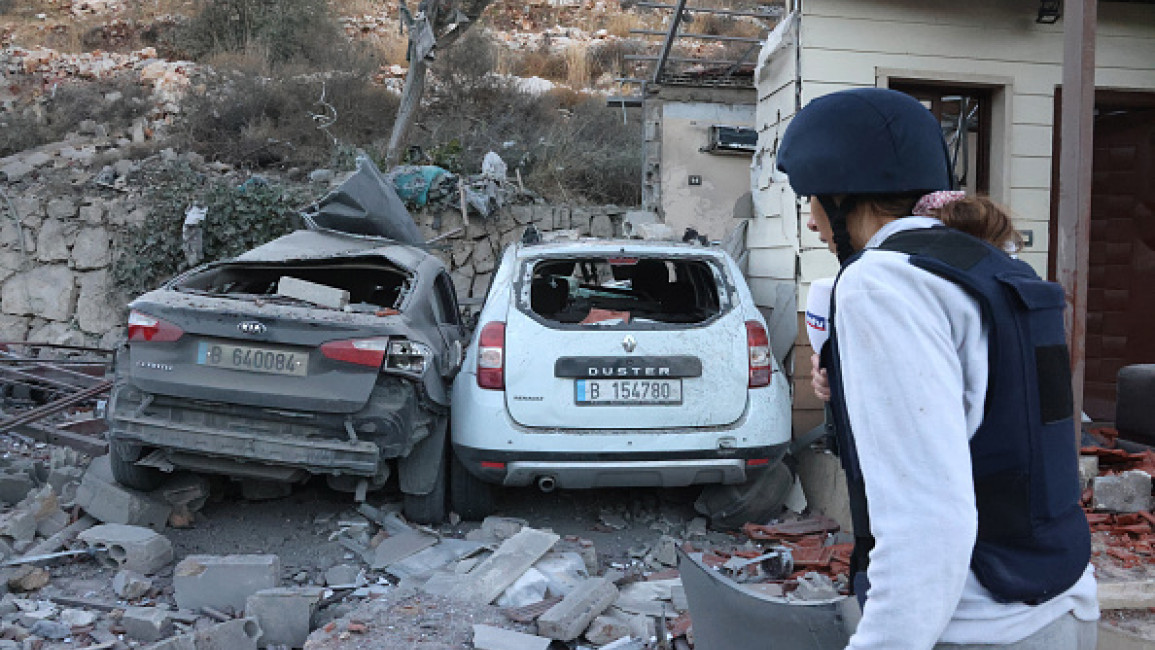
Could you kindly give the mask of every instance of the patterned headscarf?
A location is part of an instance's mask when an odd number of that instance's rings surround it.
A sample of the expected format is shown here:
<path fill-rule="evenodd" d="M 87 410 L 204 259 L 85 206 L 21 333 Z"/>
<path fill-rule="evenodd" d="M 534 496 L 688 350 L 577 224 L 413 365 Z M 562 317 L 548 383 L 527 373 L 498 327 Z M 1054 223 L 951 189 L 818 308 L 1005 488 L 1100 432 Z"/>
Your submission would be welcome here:
<path fill-rule="evenodd" d="M 963 191 L 936 191 L 925 195 L 920 198 L 912 210 L 912 215 L 917 216 L 935 216 L 932 211 L 951 203 L 965 198 L 967 194 Z"/>

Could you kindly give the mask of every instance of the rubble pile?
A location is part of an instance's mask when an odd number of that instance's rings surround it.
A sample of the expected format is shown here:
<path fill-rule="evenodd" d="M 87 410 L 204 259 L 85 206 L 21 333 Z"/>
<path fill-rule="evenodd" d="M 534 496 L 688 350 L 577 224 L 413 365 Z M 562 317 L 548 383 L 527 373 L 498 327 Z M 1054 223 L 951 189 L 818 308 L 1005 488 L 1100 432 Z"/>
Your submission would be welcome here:
<path fill-rule="evenodd" d="M 1084 447 L 1081 451 L 1080 474 L 1084 483 L 1083 504 L 1093 534 L 1093 555 L 1101 570 L 1103 562 L 1113 562 L 1123 569 L 1144 568 L 1155 562 L 1155 517 L 1152 513 L 1152 477 L 1155 473 L 1155 452 L 1149 449 L 1137 452 L 1131 452 L 1115 447 L 1117 433 L 1109 429 L 1096 429 L 1093 433 L 1104 440 L 1108 447 Z"/>

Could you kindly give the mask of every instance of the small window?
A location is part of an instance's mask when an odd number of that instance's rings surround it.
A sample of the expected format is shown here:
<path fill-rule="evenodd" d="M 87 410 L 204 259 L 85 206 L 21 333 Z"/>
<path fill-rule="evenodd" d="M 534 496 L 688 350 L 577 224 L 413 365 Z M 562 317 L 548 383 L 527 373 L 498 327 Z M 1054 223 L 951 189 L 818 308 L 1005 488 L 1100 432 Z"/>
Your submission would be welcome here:
<path fill-rule="evenodd" d="M 695 324 L 711 319 L 720 312 L 718 287 L 709 263 L 699 260 L 641 257 L 599 257 L 576 259 L 542 260 L 534 264 L 530 290 L 530 309 L 541 318 L 561 323 L 598 327 L 644 323 Z"/>
<path fill-rule="evenodd" d="M 738 126 L 712 125 L 709 129 L 709 140 L 704 152 L 715 154 L 742 154 L 751 155 L 757 151 L 758 135 L 754 128 Z"/>
<path fill-rule="evenodd" d="M 992 90 L 988 87 L 961 85 L 937 85 L 926 83 L 894 81 L 890 87 L 908 94 L 919 100 L 939 121 L 949 148 L 954 173 L 960 189 L 965 190 L 970 194 L 990 192 L 990 155 Z"/>

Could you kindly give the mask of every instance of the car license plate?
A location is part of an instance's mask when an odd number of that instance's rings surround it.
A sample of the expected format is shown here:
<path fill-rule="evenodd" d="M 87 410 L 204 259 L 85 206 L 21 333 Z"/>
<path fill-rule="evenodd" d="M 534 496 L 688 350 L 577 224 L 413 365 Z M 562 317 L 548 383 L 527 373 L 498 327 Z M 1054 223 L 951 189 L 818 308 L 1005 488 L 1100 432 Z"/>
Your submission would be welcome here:
<path fill-rule="evenodd" d="M 228 344 L 202 341 L 198 345 L 197 363 L 201 365 L 237 370 L 264 373 L 300 376 L 307 376 L 307 354 L 292 350 Z"/>
<path fill-rule="evenodd" d="M 676 405 L 682 403 L 682 383 L 680 379 L 649 380 L 617 379 L 575 379 L 575 404 L 579 405 Z"/>

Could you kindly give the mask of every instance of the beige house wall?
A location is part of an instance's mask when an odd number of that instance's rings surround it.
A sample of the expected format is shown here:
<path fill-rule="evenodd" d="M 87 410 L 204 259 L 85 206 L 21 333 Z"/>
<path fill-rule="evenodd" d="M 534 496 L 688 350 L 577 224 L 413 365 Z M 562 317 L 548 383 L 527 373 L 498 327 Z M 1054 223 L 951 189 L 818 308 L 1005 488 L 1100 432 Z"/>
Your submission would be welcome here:
<path fill-rule="evenodd" d="M 679 237 L 688 226 L 714 240 L 721 240 L 736 224 L 734 217 L 736 201 L 750 190 L 749 177 L 750 155 L 721 155 L 700 151 L 708 145 L 710 125 L 754 127 L 754 104 L 729 104 L 706 102 L 669 102 L 662 103 L 661 202 L 664 221 Z M 699 185 L 690 185 L 691 175 L 701 180 Z"/>
<path fill-rule="evenodd" d="M 752 171 L 754 214 L 749 233 L 750 267 L 781 275 L 789 265 L 785 250 L 796 254 L 798 272 L 791 278 L 798 293 L 798 309 L 804 309 L 810 280 L 835 275 L 838 262 L 805 226 L 807 206 L 796 201 L 782 175 L 774 171 L 774 155 L 778 140 L 798 106 L 826 93 L 853 87 L 887 86 L 895 79 L 981 85 L 992 89 L 991 196 L 1011 208 L 1019 229 L 1033 231 L 1033 245 L 1020 256 L 1045 276 L 1051 199 L 1052 152 L 1055 92 L 1062 79 L 1063 24 L 1045 25 L 1034 22 L 1039 5 L 1036 0 L 974 0 L 963 3 L 945 0 L 805 0 L 796 2 L 792 28 L 781 43 L 768 42 L 757 70 L 759 150 Z M 1119 90 L 1155 91 L 1155 5 L 1100 2 L 1096 50 L 1096 86 Z M 808 379 L 810 349 L 801 335 L 794 350 L 796 387 Z M 796 392 L 796 434 L 815 420 L 814 404 L 799 398 L 802 390 Z"/>

